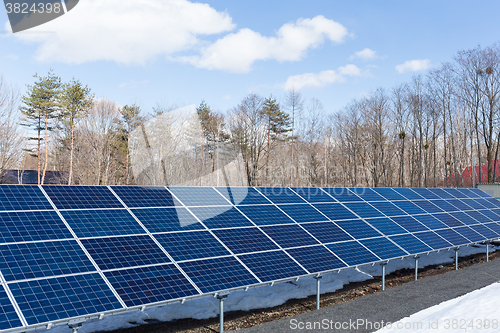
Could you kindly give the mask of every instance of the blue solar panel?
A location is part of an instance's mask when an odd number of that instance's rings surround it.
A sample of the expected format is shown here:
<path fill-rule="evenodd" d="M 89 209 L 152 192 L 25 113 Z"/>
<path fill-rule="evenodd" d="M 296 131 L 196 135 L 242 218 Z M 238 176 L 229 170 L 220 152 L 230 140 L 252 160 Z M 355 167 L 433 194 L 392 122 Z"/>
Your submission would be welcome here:
<path fill-rule="evenodd" d="M 476 194 L 480 197 L 489 198 L 491 198 L 491 196 L 483 191 L 477 188 L 470 188 L 469 191 L 471 191 Z"/>
<path fill-rule="evenodd" d="M 396 200 L 405 200 L 405 197 L 404 197 L 395 191 L 391 188 L 373 188 L 372 190 L 386 199 L 391 201 Z"/>
<path fill-rule="evenodd" d="M 471 189 L 465 188 L 460 188 L 456 190 L 458 190 L 468 196 L 466 197 L 473 198 L 477 198 L 481 197 L 475 191 L 471 191 Z"/>
<path fill-rule="evenodd" d="M 500 201 L 496 199 L 492 198 L 487 198 L 486 200 L 497 207 L 498 208 L 500 208 Z"/>
<path fill-rule="evenodd" d="M 473 225 L 475 226 L 470 226 L 470 228 L 482 235 L 487 239 L 493 239 L 499 237 L 500 237 L 500 233 L 495 232 L 489 228 L 485 225 Z"/>
<path fill-rule="evenodd" d="M 226 199 L 213 188 L 211 187 L 168 187 L 169 191 L 173 193 L 184 205 L 189 206 L 203 206 L 224 205 L 228 205 L 229 203 Z"/>
<path fill-rule="evenodd" d="M 155 186 L 111 186 L 112 189 L 129 208 L 138 207 L 162 207 L 179 205 L 178 201 L 174 199 L 172 195 L 165 187 Z"/>
<path fill-rule="evenodd" d="M 0 285 L 0 330 L 18 327 L 23 326 L 16 312 L 15 311 L 14 307 L 10 301 L 2 285 Z"/>
<path fill-rule="evenodd" d="M 477 242 L 486 240 L 486 238 L 469 227 L 467 226 L 462 226 L 464 227 L 459 227 L 453 228 L 454 230 L 472 242 Z"/>
<path fill-rule="evenodd" d="M 484 207 L 489 209 L 493 209 L 497 208 L 497 206 L 488 200 L 484 199 L 475 199 L 476 202 L 480 204 Z"/>
<path fill-rule="evenodd" d="M 500 220 L 500 216 L 493 212 L 494 211 L 488 210 L 481 210 L 480 213 L 486 216 L 491 219 L 491 220 L 495 222 L 499 222 Z"/>
<path fill-rule="evenodd" d="M 451 229 L 440 229 L 442 230 L 437 230 L 435 231 L 436 233 L 444 238 L 451 243 L 456 246 L 459 245 L 463 245 L 471 243 L 472 242 L 465 238 L 455 231 Z"/>
<path fill-rule="evenodd" d="M 52 207 L 40 189 L 36 186 L 25 185 L 21 186 L 17 185 L 0 185 L 0 211 L 23 210 L 37 210 L 52 209 Z"/>
<path fill-rule="evenodd" d="M 351 266 L 373 262 L 379 261 L 380 259 L 356 241 L 350 241 L 339 243 L 329 244 L 326 246 L 347 264 Z"/>
<path fill-rule="evenodd" d="M 414 203 L 424 210 L 427 213 L 437 213 L 442 212 L 444 211 L 429 201 L 425 201 L 423 200 L 421 201 L 414 201 Z"/>
<path fill-rule="evenodd" d="M 355 219 L 357 216 L 340 204 L 316 204 L 313 206 L 319 210 L 330 219 L 334 221 L 337 220 Z"/>
<path fill-rule="evenodd" d="M 362 201 L 362 199 L 346 188 L 323 188 L 324 192 L 325 191 L 331 196 L 337 200 L 341 202 L 347 202 Z"/>
<path fill-rule="evenodd" d="M 245 253 L 263 251 L 278 249 L 278 246 L 273 243 L 270 239 L 257 228 L 233 228 L 235 229 L 213 230 L 214 233 L 229 249 L 235 253 Z"/>
<path fill-rule="evenodd" d="M 410 216 L 402 216 L 398 217 L 391 217 L 391 219 L 410 232 L 426 231 L 429 229 L 423 225 L 423 224 L 419 222 L 414 218 Z"/>
<path fill-rule="evenodd" d="M 196 230 L 205 229 L 193 215 L 191 214 L 184 208 L 176 207 L 178 208 L 159 208 L 137 209 L 131 210 L 134 214 L 149 231 L 153 233 L 156 232 L 181 231 L 190 230 Z"/>
<path fill-rule="evenodd" d="M 123 208 L 123 206 L 107 187 L 101 186 L 75 186 L 53 185 L 44 185 L 43 188 L 52 201 L 58 209 L 78 209 L 101 208 Z"/>
<path fill-rule="evenodd" d="M 384 237 L 379 237 L 381 238 L 377 238 L 362 240 L 360 242 L 378 256 L 383 259 L 387 259 L 399 257 L 408 255 L 402 250 L 388 239 Z"/>
<path fill-rule="evenodd" d="M 454 196 L 447 192 L 443 189 L 437 188 L 431 188 L 433 189 L 428 189 L 432 192 L 438 196 L 443 199 L 454 199 Z"/>
<path fill-rule="evenodd" d="M 80 240 L 99 267 L 103 270 L 147 265 L 163 263 L 168 263 L 170 260 L 149 236 L 129 236 L 125 237 L 102 238 L 94 239 L 86 239 Z"/>
<path fill-rule="evenodd" d="M 314 273 L 324 271 L 331 270 L 347 266 L 333 254 L 324 247 L 322 246 L 314 246 L 308 247 L 290 249 L 286 251 L 305 268 L 311 273 Z"/>
<path fill-rule="evenodd" d="M 304 246 L 318 244 L 318 242 L 298 225 L 289 225 L 281 226 L 276 226 L 262 227 L 262 230 L 283 248 Z"/>
<path fill-rule="evenodd" d="M 217 258 L 186 262 L 183 262 L 179 264 L 183 270 L 204 293 L 251 285 L 259 282 L 251 273 L 233 257 L 225 257 L 223 258 Z"/>
<path fill-rule="evenodd" d="M 446 213 L 440 213 L 438 214 L 433 214 L 433 216 L 447 225 L 447 226 L 452 227 L 463 226 L 464 224 L 455 218 L 451 215 Z"/>
<path fill-rule="evenodd" d="M 331 202 L 336 202 L 336 200 L 334 199 L 324 191 L 320 188 L 316 187 L 305 188 L 299 187 L 292 187 L 291 189 L 304 199 L 310 203 Z"/>
<path fill-rule="evenodd" d="M 361 219 L 356 219 L 358 220 L 338 221 L 334 222 L 353 237 L 357 239 L 376 237 L 381 236 L 381 234 Z"/>
<path fill-rule="evenodd" d="M 500 234 L 500 224 L 494 222 L 492 223 L 485 223 L 484 225 L 495 232 L 496 233 Z"/>
<path fill-rule="evenodd" d="M 31 212 L 12 212 L 0 213 L 0 243 L 32 241 L 56 239 L 73 238 L 70 232 L 59 217 L 55 211 L 47 211 Z"/>
<path fill-rule="evenodd" d="M 444 188 L 446 189 L 442 189 L 447 192 L 456 198 L 466 198 L 469 196 L 467 196 L 463 193 L 457 189 L 451 188 Z"/>
<path fill-rule="evenodd" d="M 465 213 L 463 212 L 454 212 L 450 213 L 454 218 L 467 225 L 471 225 L 478 224 L 478 221 L 477 221 Z"/>
<path fill-rule="evenodd" d="M 248 254 L 239 256 L 240 260 L 253 272 L 258 276 L 260 280 L 264 282 L 288 278 L 307 274 L 307 272 L 303 269 L 286 254 L 282 251 L 271 251 L 271 252 Z"/>
<path fill-rule="evenodd" d="M 370 204 L 373 206 L 383 214 L 386 216 L 397 216 L 406 215 L 406 213 L 390 202 L 371 202 Z"/>
<path fill-rule="evenodd" d="M 404 211 L 408 214 L 414 215 L 415 214 L 422 214 L 427 213 L 412 202 L 408 201 L 398 201 L 393 203 L 395 205 Z"/>
<path fill-rule="evenodd" d="M 26 320 L 29 325 L 48 322 L 63 319 L 108 311 L 123 308 L 103 279 L 96 273 L 91 274 L 87 274 L 37 280 L 33 280 L 9 284 L 10 289 L 20 308 Z"/>
<path fill-rule="evenodd" d="M 266 204 L 270 204 L 270 201 L 267 199 L 255 189 L 250 187 L 216 187 L 217 191 L 221 193 L 231 204 L 236 205 L 251 205 Z"/>
<path fill-rule="evenodd" d="M 489 210 L 500 216 L 500 209 L 498 208 L 494 209 Z"/>
<path fill-rule="evenodd" d="M 423 224 L 428 228 L 432 230 L 444 228 L 447 228 L 447 225 L 443 223 L 439 220 L 431 215 L 416 215 L 413 217 Z"/>
<path fill-rule="evenodd" d="M 295 223 L 287 216 L 275 206 L 271 205 L 263 205 L 261 206 L 240 206 L 238 207 L 241 211 L 244 214 L 253 222 L 257 225 L 265 225 L 280 224 Z"/>
<path fill-rule="evenodd" d="M 81 248 L 75 240 L 68 241 L 52 241 L 31 243 L 0 245 L 0 269 L 6 280 L 7 281 L 19 280 L 85 272 L 94 271 L 96 270 Z"/>
<path fill-rule="evenodd" d="M 472 199 L 461 199 L 462 203 L 463 202 L 474 209 L 484 209 L 485 207 L 478 203 L 476 200 Z"/>
<path fill-rule="evenodd" d="M 428 246 L 414 236 L 410 234 L 400 235 L 390 237 L 391 240 L 411 254 L 417 254 L 425 252 L 432 251 L 432 248 Z"/>
<path fill-rule="evenodd" d="M 157 234 L 155 237 L 168 253 L 177 261 L 223 256 L 230 254 L 218 240 L 207 231 L 194 231 L 192 232 L 180 232 L 165 234 Z"/>
<path fill-rule="evenodd" d="M 352 240 L 352 237 L 351 237 L 332 222 L 320 222 L 316 223 L 305 223 L 300 225 L 304 228 L 322 243 L 340 242 L 341 241 Z"/>
<path fill-rule="evenodd" d="M 481 223 L 486 223 L 491 222 L 491 219 L 477 211 L 467 211 L 466 214 L 470 216 L 476 220 Z"/>
<path fill-rule="evenodd" d="M 385 201 L 385 199 L 380 195 L 376 193 L 373 189 L 367 188 L 349 188 L 350 192 L 351 191 L 361 198 L 366 201 Z"/>
<path fill-rule="evenodd" d="M 61 214 L 78 237 L 91 237 L 108 236 L 146 233 L 144 230 L 126 209 L 114 209 L 112 210 L 62 211 Z"/>
<path fill-rule="evenodd" d="M 371 219 L 367 219 L 366 221 L 385 235 L 391 235 L 407 233 L 407 231 L 402 228 L 394 222 L 388 218 L 375 218 Z"/>
<path fill-rule="evenodd" d="M 432 203 L 440 208 L 446 212 L 449 212 L 457 211 L 461 210 L 452 205 L 445 200 L 431 200 Z"/>
<path fill-rule="evenodd" d="M 368 204 L 368 203 L 361 202 L 359 203 L 345 203 L 344 205 L 351 210 L 356 214 L 362 218 L 381 217 L 384 215 L 378 211 Z"/>
<path fill-rule="evenodd" d="M 418 194 L 426 199 L 440 199 L 440 197 L 435 194 L 430 190 L 426 188 L 412 188 L 412 190 Z"/>
<path fill-rule="evenodd" d="M 163 301 L 190 296 L 198 294 L 198 292 L 180 271 L 172 264 L 165 264 L 156 266 L 142 267 L 130 269 L 110 271 L 105 273 L 105 275 L 127 306 L 134 306 Z"/>
<path fill-rule="evenodd" d="M 260 187 L 256 189 L 266 197 L 276 204 L 285 203 L 305 203 L 305 201 L 301 198 L 294 192 L 288 188 L 282 187 Z"/>
<path fill-rule="evenodd" d="M 308 204 L 294 204 L 290 205 L 280 205 L 279 207 L 296 222 L 311 222 L 328 221 L 328 218 L 322 214 L 312 206 Z"/>
<path fill-rule="evenodd" d="M 231 206 L 213 206 L 209 207 L 194 207 L 190 209 L 193 214 L 208 228 L 223 228 L 234 227 L 253 226 L 253 224 L 246 218 L 235 208 Z"/>
<path fill-rule="evenodd" d="M 415 200 L 424 199 L 424 198 L 414 191 L 411 190 L 413 189 L 405 188 L 394 188 L 393 190 L 405 197 L 406 199 L 411 200 Z"/>
<path fill-rule="evenodd" d="M 428 232 L 423 232 L 415 233 L 414 235 L 429 246 L 433 248 L 435 250 L 447 248 L 452 246 L 454 245 L 444 239 L 433 231 L 426 231 Z"/>
<path fill-rule="evenodd" d="M 446 201 L 460 210 L 470 210 L 473 208 L 467 205 L 462 201 L 458 199 L 451 199 Z"/>

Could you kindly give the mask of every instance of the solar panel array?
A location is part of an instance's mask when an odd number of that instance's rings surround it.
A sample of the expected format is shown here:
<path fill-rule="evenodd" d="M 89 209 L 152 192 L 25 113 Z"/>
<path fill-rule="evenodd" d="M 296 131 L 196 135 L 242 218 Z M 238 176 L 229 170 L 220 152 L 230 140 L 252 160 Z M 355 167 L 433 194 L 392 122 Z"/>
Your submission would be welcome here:
<path fill-rule="evenodd" d="M 65 321 L 71 318 L 154 304 L 323 272 L 500 238 L 500 202 L 477 189 L 339 188 L 250 188 L 99 186 L 35 186 L 1 185 L 0 193 L 0 330 L 7 331 L 25 327 Z"/>

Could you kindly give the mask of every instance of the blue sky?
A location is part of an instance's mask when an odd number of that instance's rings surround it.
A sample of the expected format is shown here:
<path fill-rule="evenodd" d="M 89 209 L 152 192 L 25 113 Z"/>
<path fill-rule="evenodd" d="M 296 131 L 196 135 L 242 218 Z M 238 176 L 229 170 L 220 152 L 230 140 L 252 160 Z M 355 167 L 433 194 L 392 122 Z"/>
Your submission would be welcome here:
<path fill-rule="evenodd" d="M 500 42 L 498 19 L 500 4 L 497 0 L 476 2 L 468 1 L 347 1 L 319 0 L 301 1 L 221 0 L 198 3 L 182 0 L 81 0 L 78 5 L 64 16 L 23 33 L 11 34 L 5 9 L 0 11 L 0 74 L 24 93 L 26 85 L 34 82 L 33 73 L 44 75 L 51 68 L 66 81 L 74 77 L 91 87 L 96 96 L 109 98 L 119 105 L 138 103 L 146 113 L 156 104 L 173 105 L 199 104 L 204 99 L 213 108 L 223 112 L 238 104 L 248 93 L 256 93 L 266 97 L 271 94 L 283 102 L 286 89 L 292 86 L 299 88 L 306 99 L 317 98 L 322 102 L 327 113 L 339 110 L 351 100 L 370 93 L 379 87 L 391 88 L 443 62 L 452 60 L 457 51 Z"/>

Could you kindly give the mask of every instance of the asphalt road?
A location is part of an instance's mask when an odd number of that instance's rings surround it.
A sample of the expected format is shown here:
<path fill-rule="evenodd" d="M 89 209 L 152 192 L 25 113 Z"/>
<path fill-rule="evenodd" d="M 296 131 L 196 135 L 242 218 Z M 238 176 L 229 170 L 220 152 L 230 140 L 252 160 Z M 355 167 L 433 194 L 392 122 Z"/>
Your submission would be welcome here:
<path fill-rule="evenodd" d="M 379 292 L 358 298 L 350 302 L 328 306 L 319 310 L 313 311 L 267 323 L 238 331 L 246 333 L 319 332 L 373 332 L 380 323 L 395 322 L 405 317 L 442 302 L 458 297 L 496 282 L 500 281 L 500 258 L 486 263 L 475 264 L 466 268 L 434 276 L 427 277 Z M 316 321 L 316 329 L 307 329 L 306 324 L 313 325 Z M 335 329 L 324 329 L 327 327 L 334 327 Z M 369 326 L 368 322 L 372 323 L 372 327 Z M 320 325 L 326 325 L 322 329 Z"/>

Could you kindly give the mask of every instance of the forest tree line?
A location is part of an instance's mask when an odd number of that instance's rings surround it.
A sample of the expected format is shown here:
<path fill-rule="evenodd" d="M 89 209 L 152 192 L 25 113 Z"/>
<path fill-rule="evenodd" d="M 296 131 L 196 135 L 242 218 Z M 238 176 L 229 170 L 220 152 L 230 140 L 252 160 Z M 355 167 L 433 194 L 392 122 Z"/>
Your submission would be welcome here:
<path fill-rule="evenodd" d="M 411 81 L 392 87 L 379 88 L 369 95 L 353 100 L 339 111 L 326 110 L 319 99 L 305 99 L 300 91 L 291 88 L 279 102 L 276 98 L 249 94 L 227 112 L 215 111 L 203 101 L 196 109 L 203 133 L 202 154 L 210 161 L 211 169 L 215 168 L 221 145 L 240 153 L 247 183 L 251 186 L 332 186 L 405 187 L 457 187 L 470 186 L 463 174 L 466 167 L 487 165 L 486 170 L 479 168 L 475 179 L 495 183 L 500 177 L 497 163 L 500 144 L 499 110 L 500 88 L 500 46 L 496 44 L 457 52 L 452 61 L 433 68 L 425 74 L 413 76 Z M 113 184 L 136 184 L 130 165 L 129 137 L 133 130 L 141 127 L 147 120 L 167 112 L 174 107 L 158 106 L 148 113 L 135 104 L 119 107 L 113 102 L 104 98 L 96 98 L 89 87 L 75 79 L 65 83 L 51 71 L 47 76 L 35 76 L 35 81 L 22 97 L 0 78 L 0 169 L 34 169 L 39 171 L 39 183 L 43 184 L 46 170 L 67 171 L 69 176 L 60 183 L 108 185 Z M 19 131 L 20 126 L 28 131 Z"/>

